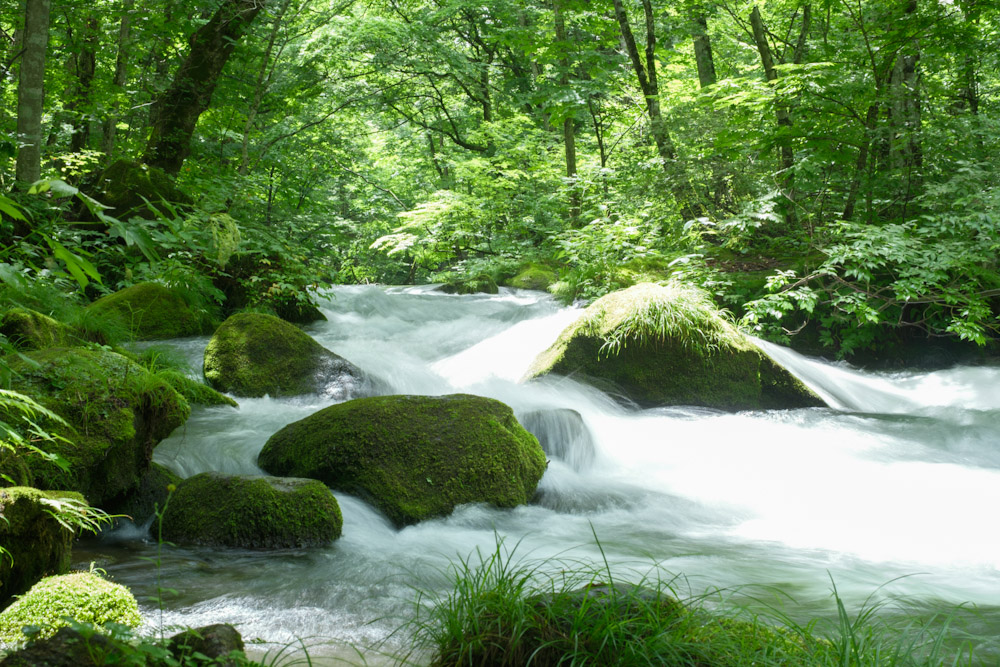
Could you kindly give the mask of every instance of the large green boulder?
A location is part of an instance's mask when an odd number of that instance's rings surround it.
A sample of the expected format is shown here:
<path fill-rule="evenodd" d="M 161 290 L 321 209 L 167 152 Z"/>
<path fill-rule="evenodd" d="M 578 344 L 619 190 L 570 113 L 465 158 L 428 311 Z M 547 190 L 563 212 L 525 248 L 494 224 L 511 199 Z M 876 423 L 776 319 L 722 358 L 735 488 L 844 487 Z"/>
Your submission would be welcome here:
<path fill-rule="evenodd" d="M 115 318 L 137 340 L 159 340 L 198 335 L 210 332 L 212 327 L 209 316 L 197 312 L 175 291 L 158 283 L 147 282 L 134 285 L 98 299 L 87 307 L 89 314 L 103 318 Z"/>
<path fill-rule="evenodd" d="M 29 353 L 30 361 L 16 360 L 10 364 L 14 373 L 12 388 L 33 398 L 66 421 L 69 426 L 45 422 L 40 425 L 65 439 L 43 443 L 43 449 L 60 456 L 69 464 L 64 470 L 39 456 L 26 457 L 37 485 L 43 488 L 79 491 L 95 506 L 113 510 L 112 503 L 137 486 L 142 475 L 149 469 L 153 448 L 186 420 L 190 413 L 189 403 L 168 384 L 126 357 L 104 349 L 51 348 Z"/>
<path fill-rule="evenodd" d="M 46 637 L 55 634 L 57 629 L 68 625 L 67 617 L 78 622 L 103 626 L 109 622 L 138 628 L 142 621 L 136 600 L 130 591 L 122 585 L 111 582 L 92 572 L 78 572 L 54 576 L 41 580 L 0 614 L 0 641 L 10 643 L 24 640 L 22 628 L 30 625 L 40 629 L 39 636 Z"/>
<path fill-rule="evenodd" d="M 643 406 L 692 405 L 726 410 L 771 409 L 825 406 L 823 401 L 787 371 L 775 363 L 721 315 L 707 295 L 694 287 L 644 283 L 600 297 L 584 311 L 580 318 L 563 331 L 553 345 L 536 358 L 524 379 L 531 379 L 550 374 L 570 376 L 606 389 L 617 390 Z"/>
<path fill-rule="evenodd" d="M 488 274 L 478 274 L 473 276 L 458 276 L 442 284 L 438 291 L 448 294 L 470 295 L 473 294 L 497 294 L 499 289 L 495 281 Z"/>
<path fill-rule="evenodd" d="M 0 488 L 12 486 L 34 486 L 34 478 L 30 468 L 24 459 L 22 453 L 11 446 L 0 446 Z"/>
<path fill-rule="evenodd" d="M 283 428 L 266 441 L 257 463 L 271 474 L 313 477 L 339 490 L 367 498 L 399 526 L 450 513 L 458 504 L 482 502 L 509 508 L 529 501 L 546 467 L 546 458 L 536 438 L 523 429 L 508 406 L 496 400 L 470 395 L 444 396 L 386 396 L 358 399 L 331 406 Z"/>
<path fill-rule="evenodd" d="M 49 316 L 30 309 L 15 307 L 7 310 L 0 318 L 0 332 L 12 343 L 20 349 L 25 350 L 42 349 L 50 347 L 74 345 L 78 343 L 78 337 L 73 329 Z"/>
<path fill-rule="evenodd" d="M 370 387 L 370 381 L 362 371 L 348 361 L 323 347 L 296 326 L 274 316 L 260 313 L 238 313 L 228 318 L 215 332 L 204 353 L 204 376 L 209 385 L 220 391 L 246 397 L 301 395 L 311 393 L 325 393 L 337 399 L 358 395 Z"/>
<path fill-rule="evenodd" d="M 531 263 L 523 266 L 516 275 L 509 280 L 507 284 L 511 287 L 519 289 L 545 291 L 554 283 L 558 280 L 558 276 L 554 270 L 544 265 Z"/>
<path fill-rule="evenodd" d="M 83 499 L 78 493 L 44 491 L 27 487 L 0 488 L 0 545 L 7 553 L 0 553 L 0 610 L 10 601 L 11 596 L 22 594 L 46 575 L 57 574 L 67 571 L 70 565 L 71 547 L 74 533 L 61 525 L 52 513 L 57 503 L 68 501 L 83 504 Z"/>
<path fill-rule="evenodd" d="M 341 535 L 342 519 L 338 503 L 328 488 L 321 482 L 311 479 L 237 475 L 206 472 L 194 476 L 180 483 L 167 505 L 162 518 L 162 533 L 164 538 L 175 543 L 248 548 L 289 548 L 327 545 Z"/>

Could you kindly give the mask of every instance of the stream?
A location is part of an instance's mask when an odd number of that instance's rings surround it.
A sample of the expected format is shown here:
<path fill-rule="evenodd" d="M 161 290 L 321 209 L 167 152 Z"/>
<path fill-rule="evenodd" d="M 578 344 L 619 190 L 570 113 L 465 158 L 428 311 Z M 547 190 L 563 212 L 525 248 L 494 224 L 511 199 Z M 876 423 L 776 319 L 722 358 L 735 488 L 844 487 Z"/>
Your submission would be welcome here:
<path fill-rule="evenodd" d="M 330 641 L 394 652 L 406 650 L 406 632 L 392 633 L 413 614 L 416 592 L 442 593 L 450 589 L 449 564 L 480 551 L 493 553 L 499 537 L 519 557 L 557 570 L 568 562 L 608 565 L 616 575 L 658 573 L 674 576 L 681 595 L 717 589 L 751 604 L 775 605 L 796 620 L 836 615 L 833 586 L 851 611 L 873 602 L 889 603 L 887 609 L 923 617 L 967 602 L 960 615 L 970 631 L 993 638 L 1000 634 L 1000 540 L 993 515 L 1000 505 L 1000 367 L 967 367 L 928 373 L 872 374 L 807 358 L 762 341 L 765 351 L 821 394 L 833 408 L 729 414 L 701 408 L 629 409 L 597 390 L 564 378 L 517 384 L 530 363 L 579 313 L 541 293 L 502 289 L 500 295 L 446 296 L 427 287 L 350 286 L 333 289 L 321 306 L 328 320 L 305 328 L 321 344 L 390 383 L 395 393 L 438 395 L 465 391 L 505 401 L 548 446 L 550 463 L 533 504 L 506 511 L 478 504 L 458 508 L 451 516 L 397 529 L 367 503 L 336 492 L 344 517 L 343 537 L 327 548 L 269 552 L 157 546 L 154 527 L 125 527 L 81 546 L 74 554 L 80 566 L 93 561 L 137 594 L 150 632 L 166 625 L 233 622 L 244 636 L 278 643 Z M 271 433 L 333 402 L 316 395 L 284 399 L 240 399 L 240 408 L 196 408 L 189 422 L 157 447 L 153 459 L 185 477 L 208 470 L 260 475 L 256 457 Z M 207 337 L 169 341 L 199 371 Z M 587 430 L 576 427 L 549 409 L 577 410 Z M 983 651 L 1000 656 L 998 641 L 986 639 Z M 159 606 L 155 601 L 158 586 L 168 590 Z"/>

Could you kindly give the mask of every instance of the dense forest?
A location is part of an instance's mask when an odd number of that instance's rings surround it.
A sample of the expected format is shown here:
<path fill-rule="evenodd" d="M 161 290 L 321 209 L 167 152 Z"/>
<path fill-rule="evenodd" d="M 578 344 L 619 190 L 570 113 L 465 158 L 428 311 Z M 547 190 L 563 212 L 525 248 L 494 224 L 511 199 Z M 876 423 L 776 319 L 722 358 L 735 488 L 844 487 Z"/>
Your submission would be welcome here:
<path fill-rule="evenodd" d="M 675 277 L 701 285 L 760 334 L 833 356 L 885 353 L 903 342 L 952 339 L 984 344 L 993 341 L 1000 283 L 996 260 L 998 8 L 982 0 L 893 0 L 641 3 L 619 2 L 340 2 L 277 0 L 50 3 L 24 0 L 0 8 L 0 171 L 4 280 L 29 279 L 82 290 L 87 299 L 151 277 L 186 290 L 209 309 L 223 305 L 225 280 L 246 282 L 254 304 L 308 301 L 310 291 L 332 283 L 508 282 L 527 268 L 562 300 L 589 299 L 642 280 Z M 153 189 L 127 196 L 137 165 Z"/>

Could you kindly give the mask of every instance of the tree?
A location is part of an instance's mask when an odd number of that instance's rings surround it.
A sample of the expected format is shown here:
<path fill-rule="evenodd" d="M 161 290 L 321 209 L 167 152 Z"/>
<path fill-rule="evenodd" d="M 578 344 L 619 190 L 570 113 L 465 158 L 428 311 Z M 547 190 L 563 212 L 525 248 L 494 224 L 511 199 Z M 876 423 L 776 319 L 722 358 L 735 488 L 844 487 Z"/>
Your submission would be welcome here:
<path fill-rule="evenodd" d="M 40 178 L 41 169 L 42 117 L 44 101 L 44 87 L 46 52 L 48 41 L 50 0 L 26 0 L 23 43 L 23 53 L 19 70 L 17 130 L 19 144 L 16 163 L 16 179 L 24 183 L 32 183 Z"/>

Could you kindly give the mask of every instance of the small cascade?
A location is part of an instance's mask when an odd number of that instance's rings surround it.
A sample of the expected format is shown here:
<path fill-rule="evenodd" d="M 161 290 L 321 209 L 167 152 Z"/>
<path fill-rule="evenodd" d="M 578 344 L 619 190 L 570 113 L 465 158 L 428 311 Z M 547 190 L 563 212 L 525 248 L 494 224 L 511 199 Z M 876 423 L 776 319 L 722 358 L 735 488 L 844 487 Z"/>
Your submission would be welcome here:
<path fill-rule="evenodd" d="M 579 411 L 563 408 L 562 409 L 536 410 L 519 416 L 519 420 L 524 428 L 537 437 L 543 449 L 548 456 L 558 458 L 575 470 L 580 471 L 588 469 L 593 465 L 596 454 L 596 444 Z"/>
<path fill-rule="evenodd" d="M 868 373 L 801 355 L 787 348 L 754 337 L 755 344 L 777 363 L 785 368 L 813 390 L 831 406 L 838 409 L 859 412 L 889 414 L 907 414 L 924 412 L 930 409 L 952 407 L 977 410 L 1000 410 L 1000 393 L 991 390 L 1000 380 L 1000 368 L 959 368 L 927 373 L 902 373 L 890 374 Z"/>

